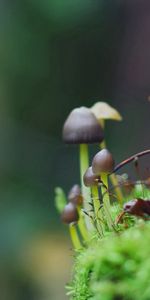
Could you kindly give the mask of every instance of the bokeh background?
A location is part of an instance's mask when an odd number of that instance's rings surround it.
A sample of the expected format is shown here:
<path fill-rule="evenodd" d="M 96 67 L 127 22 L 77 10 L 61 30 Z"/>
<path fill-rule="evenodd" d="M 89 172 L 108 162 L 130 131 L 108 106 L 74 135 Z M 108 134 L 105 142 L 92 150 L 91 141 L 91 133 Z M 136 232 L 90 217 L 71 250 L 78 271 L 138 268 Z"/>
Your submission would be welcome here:
<path fill-rule="evenodd" d="M 95 101 L 100 100 L 106 101 L 118 109 L 123 116 L 123 122 L 117 123 L 109 121 L 106 125 L 106 135 L 108 146 L 118 162 L 130 155 L 149 147 L 150 143 L 149 131 L 150 119 L 150 2 L 146 0 L 84 0 L 80 1 L 62 0 L 0 0 L 0 7 L 0 298 L 4 300 L 62 300 L 66 299 L 64 285 L 70 280 L 73 255 L 66 227 L 61 224 L 54 206 L 54 186 L 62 186 L 67 193 L 72 184 L 79 182 L 78 165 L 78 148 L 63 145 L 61 138 L 62 125 L 70 110 L 81 105 L 91 106 Z"/>

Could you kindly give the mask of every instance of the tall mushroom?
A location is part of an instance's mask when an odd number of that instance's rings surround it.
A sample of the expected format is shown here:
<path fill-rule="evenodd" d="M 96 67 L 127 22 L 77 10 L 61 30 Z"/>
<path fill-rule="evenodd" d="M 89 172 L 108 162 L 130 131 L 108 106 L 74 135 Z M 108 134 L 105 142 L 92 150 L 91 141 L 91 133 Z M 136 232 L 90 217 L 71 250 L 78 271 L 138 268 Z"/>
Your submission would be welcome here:
<path fill-rule="evenodd" d="M 80 172 L 81 182 L 82 192 L 84 199 L 84 208 L 88 210 L 88 199 L 86 200 L 88 197 L 88 192 L 86 188 L 83 183 L 83 176 L 85 172 L 89 165 L 88 148 L 88 144 L 95 143 L 100 143 L 102 142 L 104 138 L 104 134 L 103 130 L 101 126 L 94 115 L 91 111 L 91 110 L 85 107 L 80 107 L 72 110 L 65 122 L 63 128 L 63 139 L 65 143 L 70 144 L 79 144 L 80 146 Z"/>
<path fill-rule="evenodd" d="M 120 113 L 114 108 L 107 103 L 105 102 L 96 102 L 91 108 L 91 110 L 99 122 L 103 129 L 104 129 L 105 125 L 105 121 L 107 120 L 122 121 L 122 117 Z M 120 202 L 122 201 L 123 197 L 121 190 L 118 185 L 118 181 L 114 173 L 110 177 L 110 179 L 112 183 L 115 187 L 117 197 Z M 106 148 L 106 142 L 107 141 L 103 140 L 100 145 L 101 149 Z"/>
<path fill-rule="evenodd" d="M 110 206 L 109 193 L 107 192 L 108 186 L 108 180 L 107 176 L 113 171 L 114 167 L 114 160 L 112 155 L 107 149 L 103 149 L 97 153 L 94 157 L 92 163 L 92 169 L 94 174 L 96 175 L 100 175 L 102 180 L 103 184 L 101 188 L 102 189 L 103 203 L 106 216 L 107 223 L 109 228 L 112 229 L 113 227 L 113 223 L 111 217 L 110 210 Z"/>

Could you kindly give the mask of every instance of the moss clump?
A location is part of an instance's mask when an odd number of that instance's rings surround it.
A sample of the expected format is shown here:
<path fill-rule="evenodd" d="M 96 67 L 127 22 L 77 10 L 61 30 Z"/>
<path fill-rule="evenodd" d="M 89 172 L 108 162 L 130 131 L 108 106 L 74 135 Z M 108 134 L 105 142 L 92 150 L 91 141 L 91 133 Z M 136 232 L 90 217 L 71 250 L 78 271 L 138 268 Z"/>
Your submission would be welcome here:
<path fill-rule="evenodd" d="M 73 279 L 69 289 L 69 294 L 71 295 L 71 299 L 82 300 L 150 300 L 150 253 L 149 249 L 150 245 L 150 222 L 144 223 L 144 221 L 139 221 L 137 225 L 116 236 L 112 235 L 105 238 L 94 243 L 88 249 L 84 249 L 76 258 Z"/>

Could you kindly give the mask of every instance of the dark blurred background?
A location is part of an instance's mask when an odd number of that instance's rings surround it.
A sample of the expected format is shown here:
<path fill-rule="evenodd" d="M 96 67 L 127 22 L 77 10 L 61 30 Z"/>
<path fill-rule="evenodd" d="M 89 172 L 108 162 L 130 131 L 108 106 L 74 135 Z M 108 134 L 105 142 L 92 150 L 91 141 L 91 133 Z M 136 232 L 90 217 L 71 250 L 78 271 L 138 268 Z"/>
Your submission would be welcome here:
<path fill-rule="evenodd" d="M 96 101 L 101 100 L 106 101 L 119 110 L 123 117 L 123 122 L 118 123 L 109 121 L 106 125 L 106 137 L 108 146 L 118 162 L 132 154 L 150 147 L 149 127 L 150 120 L 150 2 L 146 0 L 84 0 L 80 1 L 60 0 L 0 0 L 0 7 L 0 262 L 0 299 L 7 300 L 32 300 L 65 299 L 64 283 L 69 281 L 73 254 L 66 227 L 62 226 L 54 206 L 54 186 L 63 186 L 66 193 L 73 183 L 79 182 L 78 161 L 78 148 L 63 145 L 61 138 L 62 125 L 69 112 L 75 107 L 83 105 L 90 106 Z"/>

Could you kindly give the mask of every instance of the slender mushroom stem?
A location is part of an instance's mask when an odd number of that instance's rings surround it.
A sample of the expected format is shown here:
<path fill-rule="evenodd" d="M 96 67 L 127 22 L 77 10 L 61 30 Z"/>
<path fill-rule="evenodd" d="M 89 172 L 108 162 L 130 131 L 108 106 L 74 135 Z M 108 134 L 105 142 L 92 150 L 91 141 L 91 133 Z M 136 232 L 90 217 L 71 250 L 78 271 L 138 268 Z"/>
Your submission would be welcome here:
<path fill-rule="evenodd" d="M 82 246 L 79 239 L 75 225 L 72 223 L 69 225 L 69 229 L 72 242 L 75 249 L 78 250 L 82 248 Z"/>
<path fill-rule="evenodd" d="M 86 211 L 90 210 L 90 207 L 88 203 L 90 202 L 90 195 L 89 190 L 84 184 L 83 180 L 83 176 L 85 172 L 89 166 L 89 160 L 88 149 L 88 145 L 86 144 L 80 144 L 80 173 L 81 183 L 81 187 L 83 198 L 83 206 Z M 86 225 L 88 229 L 93 229 L 93 225 L 87 215 L 84 216 Z M 82 216 L 81 217 L 82 219 Z"/>
<path fill-rule="evenodd" d="M 117 199 L 118 199 L 120 203 L 122 203 L 123 197 L 123 195 L 119 186 L 118 187 L 118 182 L 117 178 L 115 174 L 111 174 L 110 178 L 111 182 L 115 188 L 116 193 L 117 197 Z M 106 146 L 106 142 L 107 141 L 103 140 L 100 145 L 101 150 L 102 149 L 107 148 Z M 105 121 L 102 119 L 100 122 L 103 129 L 104 129 L 105 125 Z"/>
<path fill-rule="evenodd" d="M 106 142 L 104 138 L 103 140 L 100 144 L 100 148 L 102 149 L 106 148 Z M 105 123 L 104 119 L 101 119 L 100 122 L 100 124 L 104 131 Z"/>
<path fill-rule="evenodd" d="M 80 170 L 81 186 L 83 196 L 85 196 L 87 192 L 87 189 L 85 185 L 84 184 L 83 180 L 83 176 L 89 165 L 89 160 L 88 149 L 88 145 L 86 144 L 80 144 Z"/>
<path fill-rule="evenodd" d="M 108 181 L 107 174 L 103 173 L 101 175 L 101 179 L 103 183 L 102 187 L 101 188 L 102 193 L 103 197 L 103 201 L 104 209 L 106 217 L 106 219 L 108 226 L 110 230 L 114 228 L 114 226 L 113 221 L 111 217 L 110 206 L 111 208 L 110 203 L 109 194 L 106 189 L 108 189 Z"/>
<path fill-rule="evenodd" d="M 81 209 L 79 208 L 81 207 L 76 208 L 78 209 L 79 216 L 78 227 L 82 237 L 85 242 L 87 242 L 89 239 L 88 231 L 87 231 L 84 221 Z"/>
<path fill-rule="evenodd" d="M 91 189 L 93 200 L 94 209 L 95 213 L 95 217 L 97 226 L 97 228 L 101 236 L 103 236 L 103 230 L 102 221 L 103 217 L 100 209 L 100 205 L 99 198 L 98 187 L 96 186 L 92 186 Z"/>

